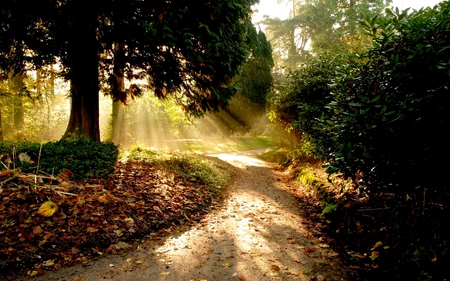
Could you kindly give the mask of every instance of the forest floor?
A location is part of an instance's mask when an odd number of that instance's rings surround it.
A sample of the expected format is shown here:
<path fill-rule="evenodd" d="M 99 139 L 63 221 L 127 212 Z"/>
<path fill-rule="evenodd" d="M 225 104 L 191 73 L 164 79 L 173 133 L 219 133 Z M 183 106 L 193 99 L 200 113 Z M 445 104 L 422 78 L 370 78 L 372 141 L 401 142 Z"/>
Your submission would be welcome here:
<path fill-rule="evenodd" d="M 92 240 L 91 254 L 83 254 L 85 250 L 75 245 L 63 248 L 63 244 L 72 243 L 65 229 L 58 233 L 45 232 L 45 226 L 21 224 L 23 228 L 31 228 L 32 235 L 44 240 L 31 262 L 36 262 L 36 254 L 41 261 L 28 268 L 5 275 L 0 274 L 0 280 L 134 280 L 350 280 L 355 279 L 355 273 L 342 262 L 338 253 L 333 250 L 333 241 L 322 231 L 327 221 L 317 222 L 318 214 L 296 194 L 298 187 L 293 187 L 288 175 L 274 164 L 262 161 L 257 156 L 265 150 L 249 151 L 211 155 L 230 164 L 235 172 L 234 182 L 220 200 L 208 194 L 195 197 L 195 187 L 190 190 L 187 182 L 185 190 L 167 188 L 172 183 L 164 182 L 166 189 L 171 191 L 164 196 L 174 199 L 187 196 L 192 209 L 204 209 L 207 202 L 214 208 L 197 216 L 188 215 L 185 220 L 170 224 L 142 238 L 134 239 L 145 226 L 146 215 L 159 216 L 164 220 L 164 216 L 180 208 L 181 201 L 176 205 L 164 205 L 160 199 L 150 210 L 130 210 L 124 205 L 118 217 L 95 219 L 114 210 L 107 207 L 110 202 L 122 203 L 117 190 L 104 191 L 101 184 L 92 186 L 90 195 L 85 195 L 83 209 L 90 217 L 84 229 L 75 229 L 81 239 L 89 242 L 89 234 L 115 233 L 118 238 L 104 236 L 105 242 L 112 245 L 103 250 Z M 136 172 L 158 180 L 157 171 L 134 167 Z M 46 240 L 50 240 L 52 235 L 57 235 L 62 245 L 47 245 Z M 142 219 L 129 219 L 129 212 L 142 212 Z M 131 199 L 140 192 L 130 188 L 126 195 Z M 26 247 L 28 240 L 36 238 L 23 237 L 20 243 Z M 155 194 L 149 194 L 148 200 L 159 199 Z M 101 190 L 99 195 L 91 192 L 96 189 Z M 13 254 L 3 249 L 4 256 Z M 126 220 L 126 224 L 118 224 L 120 220 Z M 93 209 L 87 209 L 91 204 Z"/>

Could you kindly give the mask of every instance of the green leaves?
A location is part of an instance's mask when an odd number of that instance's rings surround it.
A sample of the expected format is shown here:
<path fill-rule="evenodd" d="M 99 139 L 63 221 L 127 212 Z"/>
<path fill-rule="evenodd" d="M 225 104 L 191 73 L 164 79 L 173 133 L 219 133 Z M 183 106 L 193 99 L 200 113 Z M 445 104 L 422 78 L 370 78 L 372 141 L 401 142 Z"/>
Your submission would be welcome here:
<path fill-rule="evenodd" d="M 334 54 L 322 54 L 291 74 L 284 90 L 279 94 L 277 102 L 274 106 L 278 120 L 294 130 L 299 135 L 308 135 L 313 141 L 316 153 L 329 161 L 329 172 L 339 171 L 350 177 L 361 171 L 365 182 L 377 187 L 389 184 L 393 184 L 409 188 L 420 185 L 429 186 L 431 181 L 438 183 L 448 181 L 442 176 L 450 167 L 446 163 L 437 168 L 431 164 L 450 156 L 447 149 L 443 132 L 449 121 L 450 99 L 448 92 L 449 80 L 450 32 L 442 30 L 442 26 L 450 26 L 450 6 L 447 1 L 447 5 L 440 5 L 438 9 L 429 9 L 411 13 L 397 10 L 387 10 L 387 18 L 368 17 L 360 24 L 372 35 L 373 47 L 361 56 L 338 56 Z"/>
<path fill-rule="evenodd" d="M 61 171 L 66 169 L 72 171 L 74 180 L 84 180 L 92 178 L 104 178 L 113 172 L 118 155 L 118 147 L 113 143 L 78 140 L 79 141 L 68 141 L 50 142 L 43 144 L 41 152 L 39 143 L 9 142 L 3 143 L 0 147 L 1 156 L 0 160 L 7 161 L 3 157 L 7 159 L 14 159 L 14 153 L 19 155 L 25 153 L 29 156 L 29 161 L 17 161 L 13 164 L 18 168 L 25 172 L 36 172 L 36 165 L 30 165 L 30 161 L 33 163 L 40 163 L 39 169 L 50 174 L 57 174 Z"/>

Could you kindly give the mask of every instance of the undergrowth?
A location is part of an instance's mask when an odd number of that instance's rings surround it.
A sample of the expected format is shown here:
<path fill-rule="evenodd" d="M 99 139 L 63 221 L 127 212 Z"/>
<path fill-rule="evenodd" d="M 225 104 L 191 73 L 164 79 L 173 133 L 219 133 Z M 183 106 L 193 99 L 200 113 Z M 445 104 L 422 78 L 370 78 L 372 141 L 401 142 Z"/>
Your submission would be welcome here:
<path fill-rule="evenodd" d="M 295 158 L 296 151 L 283 148 L 270 151 L 263 155 L 264 159 L 278 162 L 290 171 L 291 177 L 298 187 L 297 192 L 313 198 L 310 203 L 316 208 L 317 217 L 323 224 L 323 219 L 328 222 L 327 233 L 335 242 L 335 246 L 347 260 L 350 266 L 358 272 L 359 280 L 390 280 L 394 278 L 398 280 L 444 280 L 449 278 L 446 268 L 450 262 L 448 247 L 450 232 L 446 226 L 450 212 L 448 207 L 442 203 L 450 198 L 447 192 L 442 198 L 435 198 L 434 194 L 418 187 L 414 192 L 400 192 L 393 187 L 389 188 L 379 188 L 376 193 L 363 186 L 358 186 L 356 182 L 338 174 L 328 175 L 322 165 L 321 161 L 305 161 L 303 157 Z"/>
<path fill-rule="evenodd" d="M 98 142 L 82 140 L 66 141 L 47 142 L 42 144 L 30 142 L 19 142 L 7 141 L 0 144 L 0 159 L 3 169 L 17 170 L 28 173 L 45 173 L 55 175 L 66 169 L 73 173 L 73 180 L 86 180 L 94 178 L 104 178 L 110 175 L 114 170 L 118 155 L 118 146 L 110 142 Z"/>
<path fill-rule="evenodd" d="M 121 152 L 120 161 L 127 162 L 129 161 L 155 165 L 174 172 L 192 182 L 197 182 L 209 186 L 211 190 L 218 191 L 227 186 L 231 182 L 232 176 L 231 178 L 232 171 L 226 164 L 216 161 L 212 161 L 210 158 L 196 154 L 177 153 L 173 152 L 169 153 L 161 150 L 156 150 L 151 148 L 139 146 L 134 146 Z"/>

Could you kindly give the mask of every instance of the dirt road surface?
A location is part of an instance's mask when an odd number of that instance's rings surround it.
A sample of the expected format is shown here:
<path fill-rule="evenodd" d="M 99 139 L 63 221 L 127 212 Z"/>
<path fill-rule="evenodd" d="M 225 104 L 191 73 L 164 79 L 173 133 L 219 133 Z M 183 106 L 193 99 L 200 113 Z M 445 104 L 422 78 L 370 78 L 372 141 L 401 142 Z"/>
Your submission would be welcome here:
<path fill-rule="evenodd" d="M 291 192 L 287 174 L 277 170 L 274 164 L 265 162 L 256 158 L 263 150 L 212 155 L 236 167 L 237 171 L 235 181 L 223 205 L 206 216 L 204 220 L 190 228 L 171 235 L 156 243 L 145 243 L 133 251 L 129 251 L 122 255 L 108 255 L 83 265 L 60 269 L 34 278 L 27 278 L 22 280 L 71 280 L 75 281 L 110 280 L 136 281 L 147 280 L 167 281 L 172 280 L 259 280 L 351 280 L 352 272 L 344 266 L 335 252 L 303 224 L 304 220 L 300 214 L 301 207 Z"/>

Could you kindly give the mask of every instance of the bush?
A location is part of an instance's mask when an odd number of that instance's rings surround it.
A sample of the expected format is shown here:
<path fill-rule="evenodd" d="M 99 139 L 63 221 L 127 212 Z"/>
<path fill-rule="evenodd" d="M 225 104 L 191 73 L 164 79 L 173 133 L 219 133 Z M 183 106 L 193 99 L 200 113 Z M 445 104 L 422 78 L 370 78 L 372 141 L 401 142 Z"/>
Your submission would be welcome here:
<path fill-rule="evenodd" d="M 377 186 L 396 185 L 410 189 L 418 186 L 436 189 L 436 186 L 448 186 L 446 173 L 450 167 L 447 161 L 442 161 L 449 156 L 445 133 L 449 127 L 450 97 L 448 88 L 450 71 L 449 65 L 450 55 L 450 2 L 443 2 L 439 9 L 427 9 L 412 14 L 388 11 L 390 17 L 386 19 L 367 19 L 363 24 L 373 37 L 373 47 L 366 55 L 367 62 L 357 67 L 351 66 L 344 67 L 335 76 L 331 94 L 332 98 L 328 105 L 333 115 L 326 124 L 337 149 L 331 154 L 332 170 L 339 170 L 354 176 L 357 171 L 362 171 L 365 182 Z"/>
<path fill-rule="evenodd" d="M 366 54 L 357 56 L 329 54 L 320 55 L 298 70 L 292 73 L 286 86 L 271 102 L 277 120 L 300 136 L 307 135 L 311 141 L 316 154 L 329 161 L 329 173 L 340 172 L 352 177 L 358 174 L 367 186 L 401 186 L 405 188 L 447 186 L 446 171 L 450 168 L 448 162 L 442 160 L 450 156 L 446 144 L 445 133 L 449 127 L 450 97 L 448 88 L 450 81 L 450 10 L 448 1 L 440 4 L 439 9 L 429 9 L 411 13 L 388 10 L 388 18 L 367 18 L 362 24 L 373 38 L 373 46 Z"/>
<path fill-rule="evenodd" d="M 118 147 L 112 143 L 106 143 L 82 140 L 75 141 L 64 141 L 50 142 L 43 144 L 41 149 L 40 144 L 27 142 L 6 142 L 0 145 L 1 160 L 8 169 L 19 168 L 24 172 L 36 172 L 37 165 L 39 160 L 39 169 L 47 173 L 56 175 L 63 170 L 67 169 L 73 172 L 73 180 L 85 180 L 95 178 L 104 178 L 108 176 L 113 172 L 118 155 Z M 24 159 L 25 158 L 24 162 L 20 158 Z"/>
<path fill-rule="evenodd" d="M 373 39 L 373 47 L 357 59 L 335 56 L 318 56 L 311 63 L 291 75 L 289 83 L 274 105 L 276 117 L 299 135 L 308 134 L 317 153 L 327 160 L 329 173 L 342 172 L 363 184 L 363 193 L 384 210 L 369 216 L 367 225 L 377 226 L 366 230 L 367 235 L 361 245 L 369 250 L 378 240 L 387 245 L 396 245 L 383 260 L 385 267 L 394 267 L 406 277 L 429 276 L 440 280 L 447 277 L 450 257 L 448 253 L 448 238 L 450 234 L 447 227 L 450 197 L 447 173 L 450 167 L 446 133 L 450 127 L 450 1 L 444 1 L 434 8 L 411 13 L 387 10 L 387 18 L 367 18 L 362 24 Z M 341 235 L 358 239 L 362 232 L 346 232 Z M 381 234 L 376 237 L 381 227 L 393 229 L 390 235 Z M 341 219 L 346 220 L 353 216 L 347 210 Z M 348 207 L 357 214 L 359 208 Z"/>
<path fill-rule="evenodd" d="M 333 79 L 335 78 L 337 69 L 351 60 L 354 60 L 348 55 L 336 54 L 329 52 L 320 55 L 312 59 L 308 64 L 293 72 L 288 77 L 288 81 L 280 93 L 272 97 L 271 102 L 272 113 L 269 116 L 283 124 L 287 130 L 293 133 L 299 140 L 305 138 L 305 133 L 313 142 L 313 149 L 317 157 L 328 158 L 329 153 L 334 150 L 334 144 L 330 138 L 329 131 L 324 129 L 328 126 L 327 122 L 335 114 L 326 108 L 332 99 L 331 88 Z"/>

